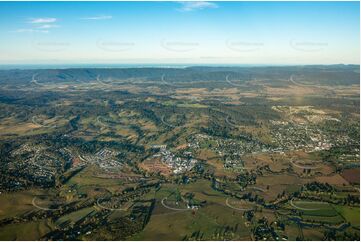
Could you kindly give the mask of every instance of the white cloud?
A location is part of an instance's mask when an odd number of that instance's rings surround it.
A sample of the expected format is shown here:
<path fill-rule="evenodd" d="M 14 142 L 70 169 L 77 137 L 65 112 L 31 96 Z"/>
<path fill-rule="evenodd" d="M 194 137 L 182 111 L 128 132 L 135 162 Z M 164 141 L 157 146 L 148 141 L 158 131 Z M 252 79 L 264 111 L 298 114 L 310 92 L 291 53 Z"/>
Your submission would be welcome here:
<path fill-rule="evenodd" d="M 53 23 L 57 21 L 57 19 L 55 18 L 34 18 L 30 20 L 29 23 L 34 24 L 40 24 L 49 23 Z"/>
<path fill-rule="evenodd" d="M 49 33 L 49 29 L 56 28 L 60 26 L 53 24 L 51 24 L 57 22 L 57 19 L 55 18 L 31 18 L 27 23 L 31 26 L 28 28 L 23 28 L 12 31 L 12 32 L 19 33 Z"/>
<path fill-rule="evenodd" d="M 29 28 L 27 29 L 18 29 L 12 32 L 21 33 L 46 33 L 50 32 L 48 30 L 44 30 L 36 29 Z"/>
<path fill-rule="evenodd" d="M 60 27 L 58 25 L 48 24 L 43 24 L 45 25 L 41 25 L 36 28 L 41 29 L 48 29 Z"/>
<path fill-rule="evenodd" d="M 199 10 L 209 8 L 218 8 L 218 5 L 214 3 L 210 2 L 202 1 L 190 1 L 188 2 L 179 2 L 182 6 L 178 10 L 186 12 L 189 11 Z"/>
<path fill-rule="evenodd" d="M 103 20 L 112 19 L 112 16 L 110 15 L 98 15 L 100 16 L 96 16 L 81 18 L 84 20 Z"/>

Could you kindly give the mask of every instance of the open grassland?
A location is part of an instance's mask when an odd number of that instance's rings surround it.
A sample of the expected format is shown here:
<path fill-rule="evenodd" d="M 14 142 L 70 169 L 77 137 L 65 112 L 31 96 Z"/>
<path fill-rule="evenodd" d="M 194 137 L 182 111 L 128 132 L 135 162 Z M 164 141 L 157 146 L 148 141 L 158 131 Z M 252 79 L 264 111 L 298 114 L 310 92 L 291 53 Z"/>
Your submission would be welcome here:
<path fill-rule="evenodd" d="M 9 241 L 18 240 L 22 241 L 37 240 L 49 232 L 54 228 L 54 226 L 50 221 L 46 220 L 39 220 L 41 221 L 23 223 L 17 224 L 11 224 L 0 228 L 0 240 L 7 240 Z"/>
<path fill-rule="evenodd" d="M 87 215 L 95 211 L 95 208 L 93 207 L 88 207 L 65 215 L 59 218 L 55 223 L 58 226 L 62 224 L 62 223 L 69 222 L 75 223 Z"/>
<path fill-rule="evenodd" d="M 358 228 L 360 225 L 360 208 L 358 207 L 353 207 L 336 205 L 334 207 L 337 212 L 348 222 L 349 222 L 353 225 L 357 226 Z"/>
<path fill-rule="evenodd" d="M 0 197 L 0 217 L 1 219 L 6 218 L 13 217 L 32 210 L 37 209 L 32 205 L 32 201 L 35 195 L 36 196 L 41 195 L 45 195 L 47 194 L 40 190 L 29 190 L 27 191 L 23 191 L 15 193 L 1 194 Z"/>
<path fill-rule="evenodd" d="M 164 184 L 160 190 L 156 192 L 155 197 L 157 201 L 152 217 L 144 230 L 132 239 L 159 240 L 179 240 L 191 235 L 186 231 L 201 231 L 205 239 L 216 239 L 217 232 L 226 226 L 237 227 L 236 235 L 238 239 L 244 238 L 249 238 L 249 228 L 245 226 L 245 221 L 242 216 L 244 212 L 231 208 L 226 205 L 227 196 L 212 189 L 209 182 L 205 180 L 201 180 L 196 182 L 182 185 L 170 184 Z M 163 206 L 160 201 L 166 197 L 171 197 L 177 189 L 182 195 L 190 192 L 194 194 L 194 199 L 206 202 L 198 210 L 192 210 L 174 211 Z M 232 201 L 230 203 L 236 206 L 245 207 L 238 204 L 233 204 Z"/>

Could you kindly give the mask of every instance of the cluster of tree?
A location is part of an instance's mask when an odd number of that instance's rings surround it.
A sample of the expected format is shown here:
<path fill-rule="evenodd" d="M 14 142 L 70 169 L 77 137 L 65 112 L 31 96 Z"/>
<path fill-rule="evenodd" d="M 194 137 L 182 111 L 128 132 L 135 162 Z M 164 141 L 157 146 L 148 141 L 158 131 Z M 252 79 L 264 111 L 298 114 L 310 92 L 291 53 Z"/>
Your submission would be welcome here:
<path fill-rule="evenodd" d="M 267 218 L 264 217 L 258 220 L 256 225 L 252 230 L 253 233 L 256 240 L 276 240 L 276 239 L 278 236 L 274 229 L 270 224 L 267 219 Z"/>
<path fill-rule="evenodd" d="M 309 191 L 324 192 L 334 192 L 335 190 L 335 188 L 331 185 L 327 183 L 323 183 L 315 181 L 314 182 L 308 183 L 302 187 L 302 190 L 305 189 Z"/>
<path fill-rule="evenodd" d="M 256 183 L 257 175 L 253 173 L 249 173 L 247 170 L 247 172 L 237 175 L 236 181 L 243 187 L 246 187 L 248 185 L 254 184 Z"/>
<path fill-rule="evenodd" d="M 330 241 L 335 241 L 340 240 L 347 241 L 359 241 L 360 237 L 358 232 L 353 233 L 345 231 L 343 233 L 336 231 L 338 230 L 330 229 L 325 229 L 323 236 L 324 234 L 323 240 Z"/>
<path fill-rule="evenodd" d="M 348 194 L 346 198 L 343 199 L 343 203 L 345 204 L 352 205 L 360 204 L 360 197 L 356 195 L 354 195 Z"/>

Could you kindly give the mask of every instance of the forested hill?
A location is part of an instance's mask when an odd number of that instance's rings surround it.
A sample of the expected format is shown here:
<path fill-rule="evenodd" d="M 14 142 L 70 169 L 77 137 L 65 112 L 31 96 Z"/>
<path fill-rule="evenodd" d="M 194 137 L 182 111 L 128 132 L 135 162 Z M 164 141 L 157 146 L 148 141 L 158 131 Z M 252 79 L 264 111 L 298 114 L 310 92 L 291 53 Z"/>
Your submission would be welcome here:
<path fill-rule="evenodd" d="M 57 82 L 67 82 L 71 83 L 78 82 L 89 82 L 100 79 L 105 81 L 118 80 L 126 80 L 131 81 L 135 79 L 147 81 L 162 81 L 162 77 L 167 78 L 167 82 L 178 81 L 184 82 L 199 81 L 224 81 L 227 75 L 240 80 L 262 79 L 271 81 L 276 80 L 284 80 L 288 79 L 293 75 L 303 82 L 306 83 L 326 85 L 347 85 L 360 83 L 359 73 L 360 65 L 311 65 L 309 66 L 293 66 L 231 67 L 216 67 L 198 66 L 183 68 L 87 68 L 51 69 L 39 69 L 23 70 L 19 69 L 5 70 L 0 70 L 0 83 L 7 84 L 24 84 L 35 80 L 40 83 Z"/>

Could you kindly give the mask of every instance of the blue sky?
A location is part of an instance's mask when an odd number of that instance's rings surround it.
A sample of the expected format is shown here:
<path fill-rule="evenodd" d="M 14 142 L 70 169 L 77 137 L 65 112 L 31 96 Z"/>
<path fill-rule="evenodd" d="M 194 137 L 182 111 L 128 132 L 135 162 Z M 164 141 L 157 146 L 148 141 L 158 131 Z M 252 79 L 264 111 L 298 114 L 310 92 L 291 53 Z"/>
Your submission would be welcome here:
<path fill-rule="evenodd" d="M 0 2 L 0 64 L 69 64 L 124 63 L 135 64 L 139 63 L 190 64 L 324 64 L 346 63 L 359 64 L 360 46 L 359 2 Z"/>

